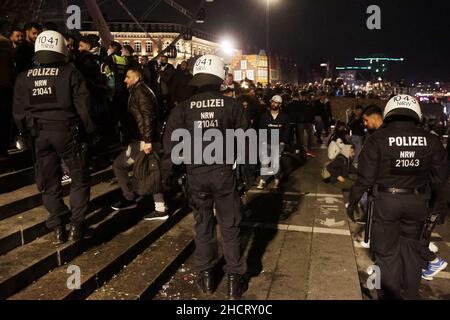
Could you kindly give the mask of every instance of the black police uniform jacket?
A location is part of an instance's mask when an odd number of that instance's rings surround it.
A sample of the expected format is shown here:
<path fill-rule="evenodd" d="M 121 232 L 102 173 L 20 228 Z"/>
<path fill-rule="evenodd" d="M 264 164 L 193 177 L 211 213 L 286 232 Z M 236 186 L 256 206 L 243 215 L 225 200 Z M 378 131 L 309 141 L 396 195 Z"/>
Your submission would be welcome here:
<path fill-rule="evenodd" d="M 369 136 L 363 147 L 360 157 L 357 180 L 352 188 L 350 196 L 350 204 L 355 205 L 369 188 L 375 185 L 385 188 L 411 189 L 429 186 L 438 191 L 447 180 L 447 155 L 443 146 L 438 137 L 418 127 L 412 122 L 397 121 L 389 123 Z"/>
<path fill-rule="evenodd" d="M 217 92 L 210 91 L 196 94 L 191 98 L 183 102 L 173 109 L 169 117 L 165 132 L 163 138 L 164 157 L 163 166 L 163 171 L 166 173 L 170 171 L 172 166 L 171 157 L 171 152 L 174 146 L 178 144 L 178 141 L 171 141 L 172 133 L 177 129 L 185 129 L 190 133 L 192 150 L 190 159 L 183 154 L 188 174 L 203 173 L 222 168 L 231 166 L 227 160 L 226 150 L 223 153 L 223 157 L 219 163 L 205 164 L 202 157 L 201 163 L 194 163 L 194 144 L 198 143 L 201 147 L 202 154 L 211 142 L 205 140 L 200 136 L 194 136 L 194 130 L 203 133 L 210 129 L 218 129 L 221 133 L 225 143 L 226 129 L 232 129 L 236 130 L 241 129 L 246 130 L 248 127 L 248 122 L 244 112 L 243 107 L 237 100 L 224 96 Z M 224 142 L 224 149 L 226 147 Z"/>
<path fill-rule="evenodd" d="M 149 143 L 154 142 L 157 132 L 157 113 L 158 103 L 155 94 L 142 80 L 130 89 L 130 94 L 128 102 L 128 110 L 131 117 L 128 118 L 125 124 L 126 127 L 125 132 L 127 140 L 142 141 Z"/>
<path fill-rule="evenodd" d="M 88 112 L 89 104 L 89 92 L 82 74 L 71 64 L 59 64 L 61 65 L 43 66 L 37 66 L 21 73 L 18 77 L 15 85 L 13 113 L 19 132 L 23 132 L 27 128 L 25 120 L 30 117 L 38 121 L 49 122 L 53 121 L 62 122 L 66 122 L 68 126 L 75 124 L 84 124 L 84 128 L 88 133 L 92 133 L 95 129 Z"/>

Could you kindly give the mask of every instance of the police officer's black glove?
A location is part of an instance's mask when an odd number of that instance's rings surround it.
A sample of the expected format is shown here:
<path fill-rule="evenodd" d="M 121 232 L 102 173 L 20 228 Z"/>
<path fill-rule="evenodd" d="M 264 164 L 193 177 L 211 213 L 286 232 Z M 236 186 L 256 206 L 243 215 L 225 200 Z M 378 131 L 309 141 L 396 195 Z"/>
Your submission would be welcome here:
<path fill-rule="evenodd" d="M 346 211 L 347 215 L 351 221 L 355 223 L 356 222 L 355 217 L 355 213 L 354 215 L 355 210 L 355 206 L 348 203 L 344 206 L 346 206 Z"/>

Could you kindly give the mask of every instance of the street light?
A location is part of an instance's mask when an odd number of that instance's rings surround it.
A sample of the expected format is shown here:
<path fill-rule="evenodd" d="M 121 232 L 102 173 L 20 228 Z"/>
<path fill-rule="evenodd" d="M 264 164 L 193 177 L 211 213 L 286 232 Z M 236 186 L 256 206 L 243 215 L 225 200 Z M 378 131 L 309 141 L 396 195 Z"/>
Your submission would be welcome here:
<path fill-rule="evenodd" d="M 267 62 L 268 73 L 267 76 L 268 81 L 268 85 L 270 85 L 270 53 L 269 55 L 270 49 L 270 4 L 278 2 L 278 0 L 265 0 L 266 2 L 266 52 L 268 61 Z"/>
<path fill-rule="evenodd" d="M 219 57 L 221 57 L 226 65 L 230 65 L 232 63 L 232 59 L 233 59 L 237 52 L 235 42 L 229 38 L 222 38 L 224 39 L 220 41 L 220 47 L 216 53 Z"/>
<path fill-rule="evenodd" d="M 224 39 L 221 43 L 221 47 L 223 51 L 226 55 L 233 55 L 235 49 L 233 43 L 228 39 Z"/>
<path fill-rule="evenodd" d="M 330 76 L 330 62 L 325 62 L 327 63 L 323 63 L 319 66 L 322 67 L 326 68 L 326 78 L 329 78 Z"/>

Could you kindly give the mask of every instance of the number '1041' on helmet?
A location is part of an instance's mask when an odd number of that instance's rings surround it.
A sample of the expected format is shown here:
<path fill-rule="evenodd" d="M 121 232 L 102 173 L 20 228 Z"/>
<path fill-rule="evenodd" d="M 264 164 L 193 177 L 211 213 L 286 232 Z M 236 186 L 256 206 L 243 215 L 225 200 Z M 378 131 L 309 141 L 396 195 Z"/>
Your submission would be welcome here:
<path fill-rule="evenodd" d="M 420 122 L 422 119 L 422 111 L 419 102 L 414 97 L 407 95 L 397 95 L 390 99 L 386 106 L 384 113 L 384 119 L 387 120 L 391 119 L 395 116 L 406 117 L 411 118 L 417 122 Z"/>
<path fill-rule="evenodd" d="M 66 61 L 68 56 L 68 51 L 65 39 L 63 35 L 58 32 L 54 31 L 43 31 L 37 38 L 35 44 L 35 54 L 33 59 L 36 63 L 40 65 L 44 65 L 53 64 Z"/>
<path fill-rule="evenodd" d="M 194 65 L 193 74 L 194 76 L 191 80 L 189 84 L 192 86 L 200 87 L 210 85 L 221 85 L 225 78 L 225 66 L 224 61 L 220 57 L 213 55 L 204 55 L 197 59 Z"/>

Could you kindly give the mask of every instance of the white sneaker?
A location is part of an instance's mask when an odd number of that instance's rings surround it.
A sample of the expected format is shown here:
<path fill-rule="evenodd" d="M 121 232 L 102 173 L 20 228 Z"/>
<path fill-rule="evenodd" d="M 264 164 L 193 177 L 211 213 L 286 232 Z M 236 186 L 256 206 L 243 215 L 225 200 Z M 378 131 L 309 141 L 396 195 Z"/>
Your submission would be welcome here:
<path fill-rule="evenodd" d="M 61 184 L 64 185 L 66 185 L 72 182 L 72 180 L 70 176 L 66 174 L 66 175 L 63 176 L 61 180 Z"/>
<path fill-rule="evenodd" d="M 369 249 L 370 247 L 370 239 L 369 242 L 365 243 L 367 242 L 361 241 L 360 244 L 363 249 L 364 248 Z"/>
<path fill-rule="evenodd" d="M 169 217 L 167 211 L 163 212 L 154 211 L 154 212 L 145 216 L 144 215 L 144 220 L 148 221 L 159 220 L 164 221 L 168 219 Z"/>
<path fill-rule="evenodd" d="M 258 190 L 263 190 L 265 187 L 266 183 L 265 181 L 261 179 L 258 184 L 257 187 Z"/>

